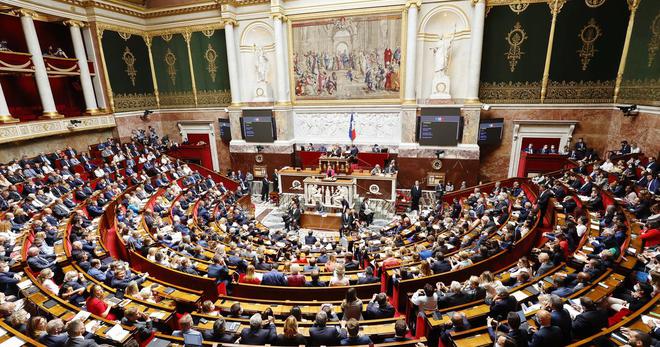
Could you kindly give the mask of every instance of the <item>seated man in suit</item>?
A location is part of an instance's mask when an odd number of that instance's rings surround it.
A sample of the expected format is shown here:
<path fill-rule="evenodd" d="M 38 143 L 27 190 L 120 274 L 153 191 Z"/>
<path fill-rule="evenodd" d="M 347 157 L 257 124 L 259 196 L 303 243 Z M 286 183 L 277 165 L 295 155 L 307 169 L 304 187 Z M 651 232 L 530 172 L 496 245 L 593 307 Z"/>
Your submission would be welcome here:
<path fill-rule="evenodd" d="M 250 326 L 242 330 L 240 336 L 240 344 L 257 345 L 261 345 L 273 342 L 276 337 L 276 327 L 274 323 L 274 317 L 270 316 L 268 321 L 263 322 L 260 313 L 256 313 L 250 318 L 249 322 Z"/>
<path fill-rule="evenodd" d="M 589 298 L 584 296 L 580 298 L 580 303 L 581 307 L 579 308 L 581 312 L 573 321 L 572 326 L 572 333 L 573 339 L 578 340 L 582 339 L 597 333 L 603 328 L 608 326 L 608 313 L 596 307 L 598 306 Z"/>
<path fill-rule="evenodd" d="M 325 346 L 338 345 L 342 339 L 346 337 L 346 332 L 342 330 L 341 331 L 335 326 L 328 327 L 326 325 L 328 317 L 325 311 L 321 311 L 317 313 L 314 324 L 309 330 L 310 339 L 309 340 L 310 345 L 314 346 L 327 345 Z"/>
<path fill-rule="evenodd" d="M 349 336 L 341 340 L 341 345 L 366 345 L 373 344 L 369 336 L 359 334 L 359 323 L 356 319 L 352 318 L 346 322 L 346 329 Z"/>
<path fill-rule="evenodd" d="M 535 314 L 540 325 L 539 329 L 532 327 L 530 329 L 533 333 L 528 347 L 562 346 L 562 333 L 560 328 L 552 325 L 551 318 L 551 313 L 546 310 L 540 310 Z"/>
<path fill-rule="evenodd" d="M 367 284 L 380 282 L 382 280 L 378 277 L 374 276 L 372 267 L 367 267 L 365 270 L 364 276 L 359 277 L 358 280 L 357 284 Z"/>
<path fill-rule="evenodd" d="M 180 330 L 176 330 L 172 332 L 172 335 L 178 337 L 183 337 L 186 335 L 199 335 L 200 339 L 202 339 L 202 334 L 198 331 L 193 329 L 193 325 L 194 326 L 192 317 L 190 314 L 186 314 L 179 319 L 179 324 Z"/>
<path fill-rule="evenodd" d="M 402 342 L 410 340 L 410 338 L 406 337 L 407 331 L 408 333 L 408 328 L 406 323 L 404 319 L 400 319 L 395 322 L 394 330 L 395 328 L 395 333 L 394 337 L 384 339 L 383 342 L 384 343 L 398 342 Z"/>
<path fill-rule="evenodd" d="M 80 319 L 76 319 L 69 322 L 66 327 L 68 338 L 64 346 L 69 347 L 98 347 L 94 340 L 90 339 L 85 339 L 83 335 L 86 329 L 84 324 Z"/>
<path fill-rule="evenodd" d="M 55 265 L 56 263 L 54 259 L 54 256 L 40 255 L 40 250 L 36 247 L 31 247 L 28 251 L 28 256 L 27 263 L 31 270 L 35 272 L 39 272 L 44 269 L 49 268 L 55 272 L 56 272 L 57 268 Z"/>
<path fill-rule="evenodd" d="M 512 311 L 516 311 L 518 304 L 516 298 L 509 295 L 508 289 L 504 287 L 498 287 L 497 291 L 497 295 L 493 298 L 493 302 L 490 306 L 490 311 L 489 316 L 499 321 L 506 319 L 508 313 Z"/>
<path fill-rule="evenodd" d="M 392 305 L 388 303 L 386 293 L 378 293 L 374 294 L 372 300 L 368 303 L 366 312 L 365 316 L 369 318 L 366 319 L 377 319 L 390 318 L 394 316 L 395 311 Z"/>

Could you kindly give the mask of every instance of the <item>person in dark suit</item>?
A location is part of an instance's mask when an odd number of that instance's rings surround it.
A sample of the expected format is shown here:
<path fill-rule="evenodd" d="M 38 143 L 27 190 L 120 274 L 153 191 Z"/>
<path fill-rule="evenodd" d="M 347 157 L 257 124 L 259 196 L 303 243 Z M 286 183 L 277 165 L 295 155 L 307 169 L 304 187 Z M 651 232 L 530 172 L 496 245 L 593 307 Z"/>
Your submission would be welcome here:
<path fill-rule="evenodd" d="M 262 202 L 264 202 L 268 201 L 270 186 L 271 181 L 269 181 L 267 176 L 264 176 L 262 180 L 261 194 L 261 198 Z"/>
<path fill-rule="evenodd" d="M 499 321 L 506 319 L 508 313 L 512 311 L 516 311 L 518 304 L 516 298 L 509 295 L 507 288 L 503 287 L 498 287 L 497 291 L 497 295 L 493 298 L 493 302 L 490 306 L 489 316 Z"/>
<path fill-rule="evenodd" d="M 21 276 L 14 272 L 10 271 L 9 265 L 4 262 L 0 262 L 0 290 L 8 295 L 16 294 L 18 290 L 16 283 L 20 282 Z"/>
<path fill-rule="evenodd" d="M 505 333 L 507 337 L 514 341 L 518 347 L 527 347 L 529 338 L 527 331 L 520 328 L 521 324 L 520 316 L 515 312 L 510 312 L 507 316 L 507 324 L 501 324 L 495 321 L 491 317 L 487 317 L 487 322 L 488 332 L 493 341 L 497 341 L 497 337 L 496 330 Z"/>
<path fill-rule="evenodd" d="M 372 300 L 368 303 L 365 315 L 365 319 L 379 319 L 390 318 L 394 316 L 395 312 L 394 307 L 388 303 L 386 293 L 378 293 L 374 294 Z"/>
<path fill-rule="evenodd" d="M 561 330 L 563 339 L 562 340 L 564 344 L 569 345 L 572 339 L 571 336 L 572 319 L 569 313 L 563 306 L 563 301 L 560 296 L 556 295 L 550 295 L 550 301 L 548 307 L 543 307 L 547 310 L 550 310 L 551 314 L 551 324 L 560 328 Z"/>
<path fill-rule="evenodd" d="M 587 196 L 591 193 L 593 186 L 592 180 L 590 176 L 585 176 L 585 182 L 580 186 L 578 190 L 578 194 Z"/>
<path fill-rule="evenodd" d="M 83 335 L 85 332 L 85 326 L 83 322 L 78 319 L 76 319 L 69 322 L 66 327 L 68 338 L 64 346 L 67 347 L 98 347 L 94 340 L 90 339 L 85 339 Z"/>
<path fill-rule="evenodd" d="M 242 330 L 240 336 L 240 344 L 257 345 L 262 345 L 273 342 L 276 337 L 276 327 L 274 323 L 274 317 L 270 316 L 268 321 L 263 324 L 260 312 L 254 314 L 249 321 L 249 327 Z"/>
<path fill-rule="evenodd" d="M 562 332 L 560 328 L 551 324 L 551 314 L 546 310 L 540 310 L 535 314 L 540 324 L 540 329 L 532 328 L 529 329 L 534 333 L 531 338 L 529 345 L 529 347 L 535 347 L 558 346 L 562 345 Z"/>
<path fill-rule="evenodd" d="M 373 269 L 372 267 L 367 267 L 365 270 L 364 276 L 359 277 L 357 283 L 358 285 L 363 284 L 367 284 L 380 282 L 381 278 L 374 276 Z"/>
<path fill-rule="evenodd" d="M 282 273 L 275 269 L 272 269 L 272 270 L 263 274 L 261 285 L 283 286 L 287 286 L 287 280 L 283 273 Z"/>
<path fill-rule="evenodd" d="M 406 337 L 407 331 L 408 333 L 408 328 L 406 323 L 404 319 L 400 319 L 395 322 L 394 330 L 395 328 L 395 333 L 394 337 L 384 339 L 382 343 L 401 342 L 408 341 L 411 339 Z"/>
<path fill-rule="evenodd" d="M 346 329 L 349 336 L 341 340 L 341 345 L 366 345 L 373 344 L 369 336 L 363 335 L 359 335 L 359 322 L 355 319 L 351 317 L 346 324 Z"/>
<path fill-rule="evenodd" d="M 317 313 L 315 321 L 312 327 L 309 328 L 309 344 L 312 346 L 317 346 L 324 345 L 328 346 L 335 345 L 339 345 L 342 339 L 346 338 L 346 333 L 337 329 L 335 326 L 328 327 L 326 325 L 328 318 L 326 312 L 322 311 Z"/>
<path fill-rule="evenodd" d="M 313 235 L 313 231 L 311 230 L 309 230 L 307 235 L 304 237 L 305 245 L 313 245 L 317 242 L 317 238 Z"/>
<path fill-rule="evenodd" d="M 225 320 L 222 316 L 215 321 L 213 325 L 213 329 L 209 329 L 202 332 L 204 341 L 208 341 L 224 343 L 231 343 L 235 342 L 236 338 L 232 333 L 227 333 L 225 330 Z"/>
<path fill-rule="evenodd" d="M 411 211 L 415 210 L 416 211 L 420 210 L 419 209 L 419 202 L 421 198 L 422 194 L 422 190 L 418 180 L 416 180 L 415 183 L 411 189 Z"/>
<path fill-rule="evenodd" d="M 580 298 L 580 304 L 582 307 L 582 313 L 575 317 L 572 323 L 572 335 L 573 339 L 580 340 L 596 333 L 608 326 L 608 317 L 607 313 L 597 308 L 595 303 L 589 298 L 585 296 Z"/>
<path fill-rule="evenodd" d="M 39 338 L 39 342 L 49 347 L 63 347 L 68 339 L 68 335 L 64 330 L 64 322 L 60 319 L 53 319 L 47 323 L 46 328 L 46 334 Z"/>
<path fill-rule="evenodd" d="M 44 269 L 49 268 L 55 272 L 56 268 L 55 263 L 52 256 L 43 256 L 39 254 L 40 250 L 36 247 L 31 247 L 28 251 L 28 256 L 27 263 L 31 270 L 35 272 L 39 272 Z"/>

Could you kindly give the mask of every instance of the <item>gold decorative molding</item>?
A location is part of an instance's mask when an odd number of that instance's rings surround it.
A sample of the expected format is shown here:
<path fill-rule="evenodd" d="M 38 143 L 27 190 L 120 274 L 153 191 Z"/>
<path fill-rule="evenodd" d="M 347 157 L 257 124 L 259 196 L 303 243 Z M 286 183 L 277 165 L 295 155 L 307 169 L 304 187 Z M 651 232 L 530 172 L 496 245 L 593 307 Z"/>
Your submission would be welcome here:
<path fill-rule="evenodd" d="M 547 0 L 549 6 L 551 11 L 551 14 L 554 16 L 558 15 L 561 11 L 567 0 Z"/>
<path fill-rule="evenodd" d="M 157 108 L 158 106 L 157 100 L 155 94 L 147 93 L 142 94 L 136 93 L 130 93 L 128 94 L 115 94 L 113 95 L 115 111 L 118 112 L 126 111 L 143 110 L 153 108 Z"/>
<path fill-rule="evenodd" d="M 541 83 L 537 82 L 496 82 L 492 83 L 488 82 L 482 82 L 480 85 L 479 98 L 482 102 L 501 103 L 517 103 L 526 104 L 539 102 L 539 94 L 541 87 Z"/>
<path fill-rule="evenodd" d="M 85 25 L 85 23 L 80 21 L 72 20 L 67 20 L 61 23 L 65 24 L 63 25 L 76 27 L 83 28 Z"/>
<path fill-rule="evenodd" d="M 229 90 L 212 90 L 208 91 L 204 90 L 205 91 L 198 91 L 198 105 L 209 106 L 226 106 L 231 104 L 231 94 Z"/>
<path fill-rule="evenodd" d="M 521 26 L 520 22 L 516 22 L 513 29 L 507 34 L 506 40 L 509 46 L 509 50 L 505 54 L 510 65 L 511 72 L 514 72 L 518 62 L 522 57 L 525 53 L 521 50 L 521 46 L 528 37 L 526 33 Z"/>
<path fill-rule="evenodd" d="M 545 101 L 552 103 L 612 103 L 614 94 L 615 83 L 614 79 L 609 81 L 574 81 L 566 82 L 550 81 L 548 88 L 548 92 Z"/>
<path fill-rule="evenodd" d="M 515 5 L 523 3 L 525 4 L 542 3 L 546 3 L 549 1 L 547 0 L 487 0 L 486 2 L 487 6 L 504 6 Z"/>
<path fill-rule="evenodd" d="M 579 58 L 580 57 L 582 71 L 586 71 L 592 58 L 593 58 L 598 51 L 595 47 L 595 43 L 602 35 L 602 31 L 595 18 L 591 18 L 587 24 L 581 29 L 579 36 L 582 42 L 582 46 L 578 53 Z"/>
<path fill-rule="evenodd" d="M 517 3 L 509 4 L 509 7 L 514 13 L 519 14 L 523 12 L 529 7 L 529 3 L 521 0 L 521 1 Z"/>
<path fill-rule="evenodd" d="M 176 107 L 195 107 L 195 100 L 193 92 L 162 92 L 159 96 L 160 108 Z"/>
<path fill-rule="evenodd" d="M 638 79 L 634 80 L 624 80 L 621 84 L 617 102 L 649 105 L 656 106 L 660 106 L 660 79 Z"/>
<path fill-rule="evenodd" d="M 279 12 L 273 12 L 275 13 L 271 13 L 271 17 L 273 20 L 278 19 L 282 21 L 284 23 L 288 21 L 288 17 L 285 15 Z"/>
<path fill-rule="evenodd" d="M 110 128 L 117 126 L 113 115 L 100 115 L 98 116 L 90 116 L 71 118 L 45 120 L 37 122 L 16 123 L 0 126 L 0 143 L 5 143 L 37 138 L 42 137 L 46 137 L 74 132 L 86 131 L 95 129 Z M 74 128 L 70 130 L 71 120 L 78 120 L 81 122 Z"/>
<path fill-rule="evenodd" d="M 169 43 L 173 37 L 173 35 L 172 33 L 169 33 L 161 35 L 161 37 L 165 42 Z"/>
<path fill-rule="evenodd" d="M 648 65 L 649 69 L 654 64 L 656 57 L 657 52 L 660 48 L 660 12 L 654 19 L 652 23 L 650 28 L 652 36 L 648 44 Z"/>
<path fill-rule="evenodd" d="M 9 12 L 9 13 L 16 16 L 23 17 L 27 16 L 28 17 L 34 18 L 38 17 L 38 13 L 34 11 L 27 9 L 16 9 Z"/>

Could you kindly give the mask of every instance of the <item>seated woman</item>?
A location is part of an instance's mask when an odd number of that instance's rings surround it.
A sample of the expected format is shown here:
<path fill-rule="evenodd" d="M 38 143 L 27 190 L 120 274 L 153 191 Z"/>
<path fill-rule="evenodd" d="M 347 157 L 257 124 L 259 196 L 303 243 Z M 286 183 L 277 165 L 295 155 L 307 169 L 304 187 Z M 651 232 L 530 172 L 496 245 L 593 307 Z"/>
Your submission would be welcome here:
<path fill-rule="evenodd" d="M 41 270 L 37 278 L 37 281 L 42 284 L 43 287 L 48 291 L 57 296 L 59 293 L 60 288 L 53 280 L 54 274 L 52 270 L 48 268 Z"/>
<path fill-rule="evenodd" d="M 344 267 L 342 264 L 338 264 L 335 270 L 334 274 L 329 283 L 330 288 L 331 287 L 336 286 L 346 286 L 350 285 L 349 278 L 344 276 L 345 272 Z"/>
<path fill-rule="evenodd" d="M 86 307 L 89 312 L 93 314 L 109 320 L 116 320 L 117 317 L 112 313 L 110 312 L 114 305 L 114 304 L 103 301 L 104 296 L 104 292 L 103 288 L 99 285 L 94 285 L 90 296 L 86 301 Z"/>
<path fill-rule="evenodd" d="M 261 279 L 255 276 L 255 267 L 252 265 L 248 265 L 247 269 L 245 274 L 240 276 L 239 281 L 239 283 L 255 284 L 259 284 L 261 283 Z"/>

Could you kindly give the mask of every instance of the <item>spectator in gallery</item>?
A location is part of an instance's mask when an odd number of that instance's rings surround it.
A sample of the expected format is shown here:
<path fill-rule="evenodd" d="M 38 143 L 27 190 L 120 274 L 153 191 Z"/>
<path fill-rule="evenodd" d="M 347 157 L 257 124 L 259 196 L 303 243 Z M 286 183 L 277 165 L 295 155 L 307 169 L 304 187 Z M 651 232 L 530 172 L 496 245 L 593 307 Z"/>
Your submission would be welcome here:
<path fill-rule="evenodd" d="M 395 160 L 391 160 L 388 164 L 384 171 L 385 174 L 395 174 L 398 170 L 397 171 Z"/>
<path fill-rule="evenodd" d="M 556 148 L 554 144 L 552 145 L 551 145 L 549 150 L 549 154 L 558 154 L 557 148 Z"/>
<path fill-rule="evenodd" d="M 540 152 L 540 154 L 549 154 L 549 148 L 547 144 L 545 144 L 542 148 Z"/>
<path fill-rule="evenodd" d="M 379 145 L 378 144 L 374 144 L 372 147 L 372 152 L 375 153 L 380 153 L 381 151 L 381 149 Z"/>
<path fill-rule="evenodd" d="M 533 144 L 531 143 L 529 143 L 527 148 L 523 151 L 529 154 L 533 154 L 534 152 Z"/>

